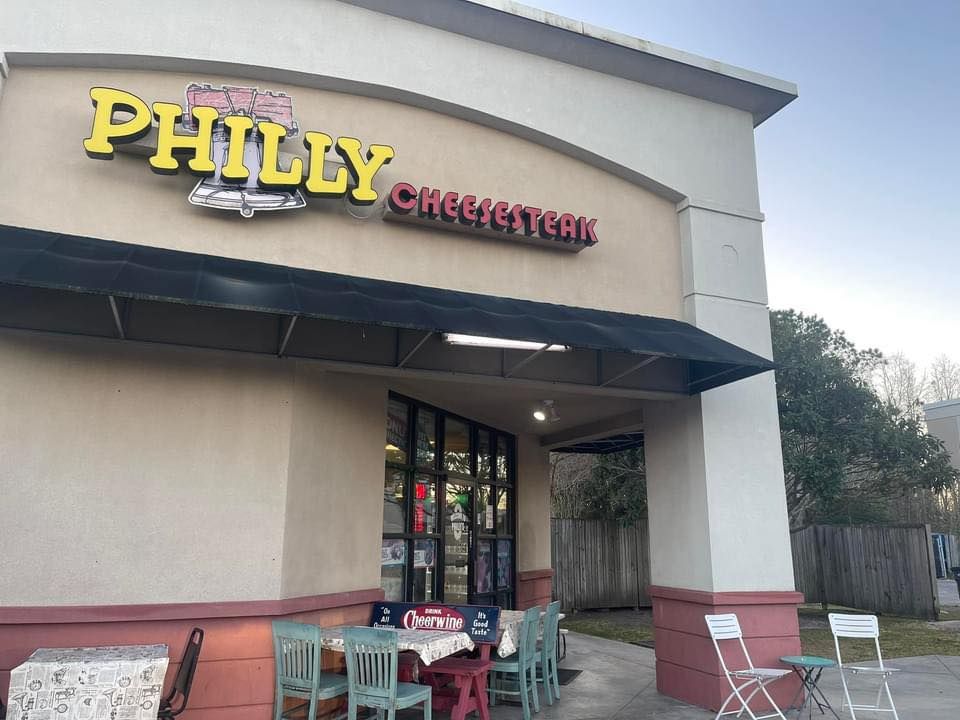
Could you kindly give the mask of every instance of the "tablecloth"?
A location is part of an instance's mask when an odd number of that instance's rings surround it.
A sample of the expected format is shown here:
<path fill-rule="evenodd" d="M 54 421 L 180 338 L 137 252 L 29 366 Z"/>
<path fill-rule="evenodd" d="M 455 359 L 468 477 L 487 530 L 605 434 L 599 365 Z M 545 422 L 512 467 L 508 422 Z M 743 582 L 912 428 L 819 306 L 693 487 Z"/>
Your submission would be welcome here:
<path fill-rule="evenodd" d="M 163 683 L 169 661 L 167 645 L 134 645 L 90 648 L 40 648 L 22 664 L 12 669 L 8 702 L 8 718 L 16 720 L 156 720 Z"/>
<path fill-rule="evenodd" d="M 497 656 L 506 657 L 518 651 L 519 643 L 519 634 L 523 619 L 524 611 L 510 610 L 503 609 L 500 613 L 500 617 L 498 629 L 498 637 Z M 541 625 L 537 635 L 542 635 L 542 623 L 546 613 L 541 612 L 540 620 Z M 562 612 L 559 616 L 561 620 L 566 616 Z"/>
<path fill-rule="evenodd" d="M 474 643 L 467 633 L 443 631 L 398 629 L 392 631 L 398 634 L 398 650 L 403 651 L 414 651 L 426 666 L 437 660 L 453 655 L 461 651 L 474 649 Z M 322 646 L 326 649 L 338 652 L 344 652 L 343 631 L 346 625 L 322 629 Z"/>

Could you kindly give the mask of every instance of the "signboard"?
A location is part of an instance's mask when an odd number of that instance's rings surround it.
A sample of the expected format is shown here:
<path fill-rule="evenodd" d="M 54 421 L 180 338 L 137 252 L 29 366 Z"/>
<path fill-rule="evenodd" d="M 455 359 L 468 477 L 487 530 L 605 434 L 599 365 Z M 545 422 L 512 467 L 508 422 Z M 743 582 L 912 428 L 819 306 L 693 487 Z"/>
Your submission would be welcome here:
<path fill-rule="evenodd" d="M 90 136 L 83 140 L 84 149 L 91 159 L 111 160 L 117 146 L 155 137 L 156 146 L 147 163 L 158 174 L 176 174 L 183 167 L 201 178 L 187 198 L 193 205 L 240 212 L 243 217 L 253 217 L 256 212 L 305 208 L 306 197 L 347 199 L 352 205 L 382 207 L 384 219 L 431 224 L 435 227 L 548 246 L 577 252 L 597 244 L 596 218 L 537 207 L 530 204 L 412 185 L 406 182 L 396 182 L 384 200 L 373 184 L 378 172 L 396 156 L 393 146 L 380 143 L 363 144 L 359 139 L 347 136 L 335 137 L 320 131 L 305 131 L 302 137 L 307 157 L 281 152 L 281 142 L 301 135 L 294 114 L 292 98 L 285 93 L 252 87 L 190 83 L 185 90 L 185 105 L 167 102 L 148 103 L 130 92 L 106 87 L 92 87 L 89 94 L 95 110 Z M 327 157 L 332 150 L 340 159 L 325 173 Z"/>
<path fill-rule="evenodd" d="M 474 195 L 423 187 L 418 191 L 412 184 L 401 182 L 394 185 L 387 199 L 389 211 L 384 217 L 388 220 L 428 223 L 447 229 L 475 232 L 496 237 L 506 237 L 576 251 L 595 245 L 598 241 L 595 228 L 597 219 L 523 204 Z"/>
<path fill-rule="evenodd" d="M 373 605 L 371 625 L 379 628 L 438 630 L 454 632 L 466 632 L 475 643 L 496 643 L 500 608 L 495 606 L 451 605 L 391 602 L 380 602 Z"/>

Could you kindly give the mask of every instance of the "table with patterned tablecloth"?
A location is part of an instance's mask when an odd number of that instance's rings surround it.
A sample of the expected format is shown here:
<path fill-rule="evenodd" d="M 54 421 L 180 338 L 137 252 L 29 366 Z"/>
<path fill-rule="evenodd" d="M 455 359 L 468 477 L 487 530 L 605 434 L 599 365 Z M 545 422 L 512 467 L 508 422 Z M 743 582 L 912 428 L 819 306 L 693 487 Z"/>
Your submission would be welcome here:
<path fill-rule="evenodd" d="M 84 648 L 42 648 L 37 650 L 22 664 L 11 670 L 7 717 L 17 720 L 156 720 L 164 679 L 169 662 L 167 646 L 159 644 Z"/>
<path fill-rule="evenodd" d="M 524 611 L 503 609 L 500 613 L 500 617 L 498 629 L 497 656 L 506 657 L 516 652 L 519 646 L 519 634 L 523 619 Z M 546 613 L 541 611 L 541 626 L 537 634 L 542 636 L 542 623 Z M 561 620 L 565 618 L 565 614 L 561 613 L 558 615 Z"/>
<path fill-rule="evenodd" d="M 435 661 L 455 654 L 461 651 L 474 649 L 474 642 L 467 633 L 445 631 L 400 629 L 391 631 L 398 634 L 398 651 L 414 651 L 426 666 Z M 322 629 L 322 648 L 338 652 L 344 652 L 343 629 L 348 626 L 338 626 Z"/>

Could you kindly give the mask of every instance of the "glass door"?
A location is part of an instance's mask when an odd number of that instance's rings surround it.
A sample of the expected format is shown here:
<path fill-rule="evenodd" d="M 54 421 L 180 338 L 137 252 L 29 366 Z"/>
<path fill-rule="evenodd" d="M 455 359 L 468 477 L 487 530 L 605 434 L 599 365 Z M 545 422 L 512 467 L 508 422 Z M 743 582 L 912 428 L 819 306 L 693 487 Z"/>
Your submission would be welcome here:
<path fill-rule="evenodd" d="M 470 595 L 470 561 L 473 535 L 472 512 L 474 491 L 471 485 L 452 482 L 447 482 L 446 488 L 445 511 L 443 529 L 444 553 L 444 569 L 443 596 L 444 602 L 452 604 L 468 604 Z"/>

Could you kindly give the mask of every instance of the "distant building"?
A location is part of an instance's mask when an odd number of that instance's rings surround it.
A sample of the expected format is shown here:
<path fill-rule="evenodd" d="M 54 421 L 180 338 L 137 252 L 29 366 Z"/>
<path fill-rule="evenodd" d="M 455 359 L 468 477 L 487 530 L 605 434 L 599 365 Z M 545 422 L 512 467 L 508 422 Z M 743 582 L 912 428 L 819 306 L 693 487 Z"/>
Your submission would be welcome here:
<path fill-rule="evenodd" d="M 950 453 L 954 466 L 960 468 L 960 399 L 954 399 L 924 405 L 925 417 L 929 433 L 941 439 Z"/>

